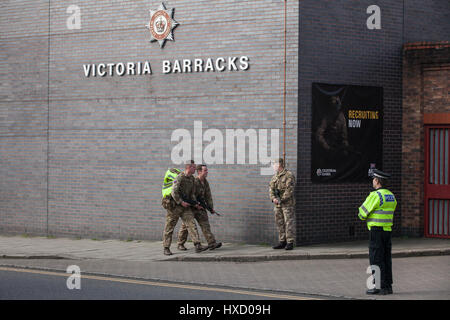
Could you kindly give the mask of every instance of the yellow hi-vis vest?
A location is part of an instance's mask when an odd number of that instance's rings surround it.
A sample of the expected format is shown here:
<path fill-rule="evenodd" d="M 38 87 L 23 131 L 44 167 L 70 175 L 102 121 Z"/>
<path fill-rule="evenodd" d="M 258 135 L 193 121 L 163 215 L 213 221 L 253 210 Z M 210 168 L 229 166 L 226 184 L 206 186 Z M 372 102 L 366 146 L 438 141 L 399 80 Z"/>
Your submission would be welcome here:
<path fill-rule="evenodd" d="M 386 189 L 379 189 L 370 193 L 363 204 L 359 208 L 359 212 L 358 217 L 362 220 L 366 220 L 369 231 L 373 226 L 382 227 L 384 231 L 392 231 L 393 219 L 395 209 L 397 205 L 397 202 L 393 193 Z"/>
<path fill-rule="evenodd" d="M 166 171 L 162 188 L 162 194 L 163 198 L 171 195 L 172 190 L 174 181 L 177 177 L 182 171 L 178 169 L 174 168 L 170 168 Z"/>

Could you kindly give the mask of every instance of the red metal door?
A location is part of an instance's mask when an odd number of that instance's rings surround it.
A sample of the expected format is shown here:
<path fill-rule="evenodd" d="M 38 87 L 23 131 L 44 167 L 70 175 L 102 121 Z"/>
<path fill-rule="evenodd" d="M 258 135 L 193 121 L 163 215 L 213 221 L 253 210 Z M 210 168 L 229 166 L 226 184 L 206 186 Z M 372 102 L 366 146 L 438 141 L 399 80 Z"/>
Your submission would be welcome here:
<path fill-rule="evenodd" d="M 425 197 L 425 237 L 450 238 L 450 125 L 433 125 L 431 126 L 425 126 L 425 185 L 424 189 Z"/>

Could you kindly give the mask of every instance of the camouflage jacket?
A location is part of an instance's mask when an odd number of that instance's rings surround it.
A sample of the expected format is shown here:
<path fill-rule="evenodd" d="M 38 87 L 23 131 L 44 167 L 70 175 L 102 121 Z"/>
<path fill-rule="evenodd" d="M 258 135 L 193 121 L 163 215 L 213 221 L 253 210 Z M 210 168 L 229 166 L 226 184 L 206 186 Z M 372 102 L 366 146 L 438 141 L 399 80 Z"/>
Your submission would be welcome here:
<path fill-rule="evenodd" d="M 198 177 L 196 178 L 195 179 L 195 192 L 196 198 L 199 202 L 202 198 L 208 206 L 212 209 L 214 208 L 213 203 L 210 187 L 208 182 L 205 178 L 203 183 Z"/>
<path fill-rule="evenodd" d="M 276 206 L 294 206 L 295 204 L 294 192 L 295 184 L 295 176 L 288 170 L 284 169 L 284 170 L 278 173 L 273 176 L 270 182 L 270 198 L 272 201 L 277 198 L 282 202 Z"/>
<path fill-rule="evenodd" d="M 175 202 L 179 205 L 181 205 L 182 199 L 188 199 L 192 201 L 196 201 L 195 190 L 195 178 L 193 175 L 189 176 L 184 173 L 179 174 L 174 182 L 174 184 L 171 195 Z"/>

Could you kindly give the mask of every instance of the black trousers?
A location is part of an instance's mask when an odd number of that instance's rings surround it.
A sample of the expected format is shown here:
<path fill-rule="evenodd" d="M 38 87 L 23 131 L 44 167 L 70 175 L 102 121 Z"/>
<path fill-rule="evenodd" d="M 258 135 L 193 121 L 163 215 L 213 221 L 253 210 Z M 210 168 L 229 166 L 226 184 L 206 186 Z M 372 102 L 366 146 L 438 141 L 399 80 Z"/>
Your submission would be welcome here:
<path fill-rule="evenodd" d="M 392 275 L 392 262 L 391 251 L 392 247 L 391 240 L 391 231 L 385 231 L 380 227 L 372 227 L 370 231 L 369 252 L 369 257 L 370 265 L 375 265 L 379 267 L 381 273 L 380 278 L 380 282 L 381 288 L 387 288 L 391 286 L 393 282 Z"/>

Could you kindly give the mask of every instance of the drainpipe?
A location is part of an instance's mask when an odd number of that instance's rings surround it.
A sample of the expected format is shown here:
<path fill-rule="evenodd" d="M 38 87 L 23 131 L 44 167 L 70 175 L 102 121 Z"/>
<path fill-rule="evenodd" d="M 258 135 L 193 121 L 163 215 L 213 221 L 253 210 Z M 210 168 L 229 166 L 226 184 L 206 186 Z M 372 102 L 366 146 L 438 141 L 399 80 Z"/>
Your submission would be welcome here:
<path fill-rule="evenodd" d="M 283 60 L 284 68 L 284 73 L 283 94 L 283 158 L 285 164 L 286 162 L 286 39 L 287 29 L 286 25 L 287 15 L 287 0 L 284 0 L 284 62 Z"/>

